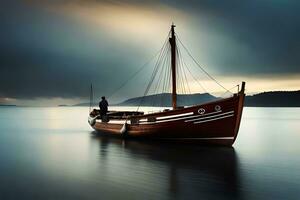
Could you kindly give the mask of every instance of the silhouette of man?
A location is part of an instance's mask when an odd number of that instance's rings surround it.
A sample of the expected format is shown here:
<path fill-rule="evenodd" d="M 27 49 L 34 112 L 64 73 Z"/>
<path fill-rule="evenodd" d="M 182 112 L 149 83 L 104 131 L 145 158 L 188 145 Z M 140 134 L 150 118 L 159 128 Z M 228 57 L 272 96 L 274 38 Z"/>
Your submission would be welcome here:
<path fill-rule="evenodd" d="M 101 117 L 105 116 L 107 114 L 108 108 L 108 103 L 106 99 L 105 100 L 105 96 L 100 97 L 103 99 L 99 102 L 100 113 Z"/>

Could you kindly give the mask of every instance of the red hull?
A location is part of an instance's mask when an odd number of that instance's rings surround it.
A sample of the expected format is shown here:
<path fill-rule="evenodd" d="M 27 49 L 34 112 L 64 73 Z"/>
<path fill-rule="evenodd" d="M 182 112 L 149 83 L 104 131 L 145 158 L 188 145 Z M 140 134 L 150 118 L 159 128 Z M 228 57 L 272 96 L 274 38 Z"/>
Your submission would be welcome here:
<path fill-rule="evenodd" d="M 240 124 L 242 113 L 245 93 L 241 92 L 239 94 L 229 98 L 191 107 L 158 113 L 136 116 L 131 116 L 131 124 L 129 119 L 124 132 L 124 123 L 106 122 L 97 121 L 92 127 L 97 131 L 112 135 L 121 136 L 129 138 L 163 139 L 181 141 L 192 142 L 196 141 L 202 143 L 209 144 L 232 145 L 236 139 Z"/>

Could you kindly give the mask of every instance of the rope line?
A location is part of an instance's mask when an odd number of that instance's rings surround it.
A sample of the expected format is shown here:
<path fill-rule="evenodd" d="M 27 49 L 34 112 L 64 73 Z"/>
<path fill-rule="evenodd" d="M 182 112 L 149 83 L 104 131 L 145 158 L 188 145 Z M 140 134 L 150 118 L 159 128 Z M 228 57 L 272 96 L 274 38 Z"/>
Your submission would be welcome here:
<path fill-rule="evenodd" d="M 202 89 L 205 93 L 209 93 L 207 91 L 197 78 L 195 77 L 189 68 L 184 60 L 182 55 L 180 49 L 178 48 L 179 53 L 182 60 L 182 62 L 190 74 L 191 76 Z"/>
<path fill-rule="evenodd" d="M 155 57 L 160 54 L 165 45 L 168 40 L 168 36 L 164 43 L 162 47 L 156 52 L 154 56 L 150 58 L 147 62 L 143 64 L 141 68 L 140 68 L 134 73 L 126 80 L 115 90 L 107 97 L 110 98 L 114 95 L 121 89 L 129 82 L 147 66 Z"/>
<path fill-rule="evenodd" d="M 195 59 L 191 54 L 189 51 L 181 41 L 178 36 L 178 34 L 176 34 L 178 40 L 182 46 L 186 51 L 188 54 L 199 68 L 211 79 L 221 87 L 227 92 L 232 93 L 227 89 L 214 78 L 203 68 L 201 66 Z"/>
<path fill-rule="evenodd" d="M 110 98 L 117 92 L 121 89 L 129 82 L 138 74 L 154 59 L 158 54 L 161 51 L 159 50 L 156 54 L 143 65 L 142 66 L 141 68 L 131 75 L 129 79 L 125 80 L 113 93 L 112 91 L 112 95 L 111 93 L 108 98 Z"/>
<path fill-rule="evenodd" d="M 170 34 L 170 31 L 168 35 L 168 36 L 162 48 L 162 52 L 161 50 L 160 55 L 157 61 L 154 69 L 149 82 L 145 91 L 142 98 L 141 99 L 139 104 L 137 108 L 137 112 L 138 111 L 140 107 L 143 102 L 145 97 L 148 93 L 154 80 L 160 66 L 161 61 L 163 57 L 167 54 L 168 50 L 168 46 L 166 45 Z"/>

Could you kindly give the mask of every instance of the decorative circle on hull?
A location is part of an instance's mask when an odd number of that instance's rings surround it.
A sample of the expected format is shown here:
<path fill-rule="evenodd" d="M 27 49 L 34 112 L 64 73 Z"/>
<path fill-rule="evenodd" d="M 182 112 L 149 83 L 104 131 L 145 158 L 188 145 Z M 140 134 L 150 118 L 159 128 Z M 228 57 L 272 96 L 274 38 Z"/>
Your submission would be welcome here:
<path fill-rule="evenodd" d="M 215 111 L 220 111 L 221 110 L 221 106 L 220 105 L 216 105 L 215 107 Z"/>
<path fill-rule="evenodd" d="M 200 108 L 198 111 L 199 114 L 201 115 L 205 113 L 205 109 L 204 108 Z"/>

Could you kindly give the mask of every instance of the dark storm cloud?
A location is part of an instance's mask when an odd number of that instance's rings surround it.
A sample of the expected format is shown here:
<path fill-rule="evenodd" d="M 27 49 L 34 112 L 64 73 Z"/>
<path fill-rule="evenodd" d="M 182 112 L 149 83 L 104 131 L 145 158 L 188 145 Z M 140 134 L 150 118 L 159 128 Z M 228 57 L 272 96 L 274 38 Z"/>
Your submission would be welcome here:
<path fill-rule="evenodd" d="M 149 58 L 142 53 L 143 47 L 135 46 L 128 42 L 114 41 L 105 31 L 97 35 L 90 34 L 83 25 L 62 15 L 52 13 L 35 6 L 34 1 L 20 3 L 19 1 L 11 1 L 2 4 L 0 8 L 0 52 L 1 56 L 0 65 L 0 97 L 21 98 L 52 97 L 62 97 L 66 98 L 79 97 L 84 97 L 88 95 L 88 85 L 92 82 L 97 86 L 100 93 L 108 94 L 116 88 L 134 72 L 138 66 Z M 300 73 L 300 42 L 298 38 L 300 31 L 300 18 L 298 13 L 300 6 L 300 2 L 291 0 L 260 0 L 242 1 L 234 0 L 228 1 L 208 0 L 186 1 L 123 1 L 82 1 L 55 1 L 56 6 L 75 2 L 79 4 L 87 4 L 91 2 L 119 4 L 136 4 L 140 6 L 165 5 L 178 9 L 190 16 L 190 20 L 186 26 L 191 36 L 190 41 L 201 50 L 196 54 L 201 54 L 205 59 L 205 63 L 217 73 L 241 75 L 284 74 Z M 131 90 L 141 95 L 142 86 Z M 197 37 L 199 32 L 207 33 L 202 38 Z M 216 41 L 208 36 L 215 35 L 220 38 Z M 205 41 L 210 41 L 211 45 L 203 45 Z M 54 2 L 47 0 L 48 5 Z M 139 80 L 139 84 L 146 81 Z"/>
<path fill-rule="evenodd" d="M 221 56 L 224 60 L 219 60 L 219 64 L 225 66 L 226 71 L 232 70 L 235 74 L 248 73 L 300 73 L 300 41 L 298 38 L 300 31 L 300 13 L 299 15 L 300 2 L 292 0 L 260 0 L 242 1 L 236 0 L 226 1 L 202 0 L 200 1 L 194 1 L 187 4 L 180 1 L 175 1 L 174 5 L 193 12 L 206 19 L 208 23 L 206 24 L 205 28 L 211 29 L 212 32 L 219 32 L 225 36 L 230 38 L 236 41 L 245 47 L 248 50 L 244 52 L 235 51 L 229 47 L 216 46 L 215 50 L 217 54 L 215 56 Z M 202 27 L 201 23 L 197 23 L 197 19 L 194 20 L 197 27 Z"/>
<path fill-rule="evenodd" d="M 8 3 L 6 10 L 2 7 L 1 11 L 0 53 L 1 57 L 0 64 L 0 96 L 21 99 L 29 99 L 39 97 L 61 97 L 65 98 L 82 97 L 87 97 L 89 92 L 89 84 L 93 83 L 100 94 L 110 94 L 113 89 L 118 87 L 124 81 L 123 76 L 127 77 L 125 72 L 132 73 L 132 61 L 128 58 L 141 55 L 130 49 L 130 44 L 125 48 L 120 49 L 121 41 L 120 43 L 109 40 L 108 35 L 102 34 L 93 35 L 86 32 L 81 25 L 73 21 L 63 19 L 62 17 L 52 15 L 30 7 L 30 5 Z M 136 58 L 134 62 L 142 63 L 140 59 Z"/>

